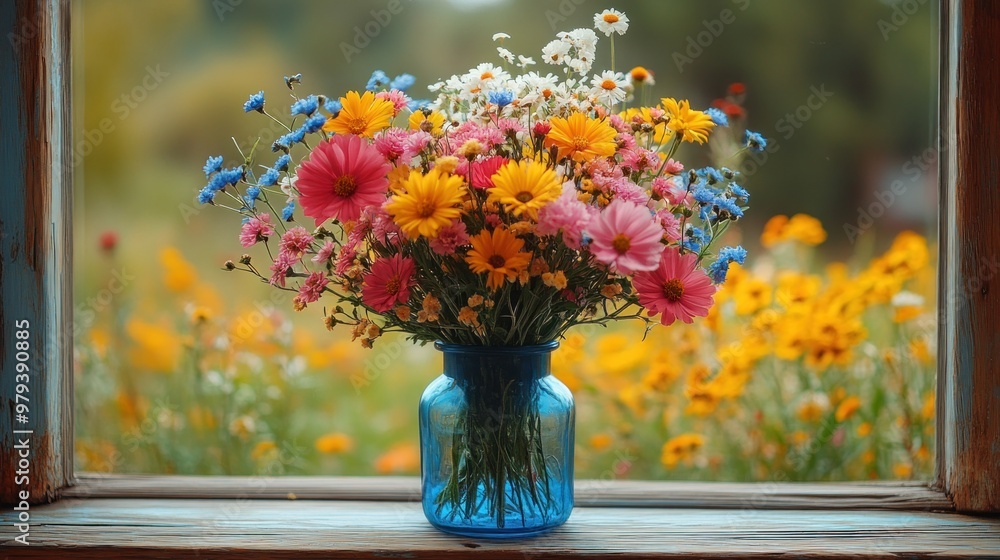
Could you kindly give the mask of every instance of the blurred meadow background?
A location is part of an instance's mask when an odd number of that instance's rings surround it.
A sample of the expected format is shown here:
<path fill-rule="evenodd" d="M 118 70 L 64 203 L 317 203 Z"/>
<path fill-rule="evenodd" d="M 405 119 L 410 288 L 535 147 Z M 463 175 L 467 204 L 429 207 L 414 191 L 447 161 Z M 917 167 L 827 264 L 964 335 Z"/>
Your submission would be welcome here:
<path fill-rule="evenodd" d="M 265 116 L 241 110 L 248 94 L 264 89 L 272 112 L 293 102 L 282 77 L 302 72 L 303 91 L 337 96 L 364 86 L 373 69 L 418 77 L 410 96 L 427 97 L 425 86 L 484 61 L 498 62 L 492 33 L 508 32 L 507 49 L 540 60 L 540 50 L 558 31 L 592 26 L 593 14 L 611 6 L 627 13 L 632 27 L 615 42 L 618 70 L 643 65 L 655 74 L 654 96 L 689 98 L 695 108 L 707 108 L 737 82 L 747 90 L 738 100 L 748 127 L 767 136 L 772 147 L 742 164 L 753 208 L 726 241 L 751 250 L 746 266 L 733 269 L 710 317 L 693 325 L 654 330 L 643 342 L 639 326 L 574 331 L 554 356 L 554 370 L 578 398 L 577 477 L 751 481 L 895 479 L 928 479 L 933 469 L 935 316 L 937 2 L 858 0 L 667 0 L 373 0 L 368 2 L 229 0 L 84 0 L 74 4 L 75 240 L 77 468 L 83 471 L 208 474 L 411 474 L 419 472 L 416 401 L 441 368 L 437 353 L 388 335 L 371 351 L 351 342 L 349 330 L 326 331 L 317 307 L 296 314 L 284 292 L 271 291 L 249 276 L 223 271 L 222 262 L 240 257 L 237 217 L 196 204 L 206 155 L 238 159 L 236 147 L 271 142 L 281 133 Z M 682 149 L 678 157 L 690 168 L 705 165 L 704 155 Z M 602 36 L 596 68 L 609 67 L 608 41 Z"/>

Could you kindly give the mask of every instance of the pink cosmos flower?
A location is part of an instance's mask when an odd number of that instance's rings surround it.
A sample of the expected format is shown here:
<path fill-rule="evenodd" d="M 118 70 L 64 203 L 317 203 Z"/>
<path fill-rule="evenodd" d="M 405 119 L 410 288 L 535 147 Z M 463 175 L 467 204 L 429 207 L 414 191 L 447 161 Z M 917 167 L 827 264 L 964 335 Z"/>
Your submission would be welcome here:
<path fill-rule="evenodd" d="M 563 186 L 563 193 L 559 198 L 540 209 L 536 232 L 542 235 L 556 235 L 561 231 L 566 245 L 573 249 L 580 249 L 584 229 L 598 213 L 597 208 L 584 203 L 578 199 L 576 189 L 571 181 Z"/>
<path fill-rule="evenodd" d="M 650 198 L 648 193 L 629 179 L 625 177 L 619 177 L 607 185 L 607 190 L 612 193 L 616 199 L 620 199 L 644 206 L 649 203 Z"/>
<path fill-rule="evenodd" d="M 270 270 L 272 274 L 269 280 L 269 284 L 285 287 L 285 280 L 291 270 L 297 259 L 289 254 L 281 252 L 271 265 Z"/>
<path fill-rule="evenodd" d="M 258 216 L 250 218 L 242 227 L 240 235 L 240 239 L 241 245 L 245 248 L 251 247 L 258 242 L 264 241 L 275 233 L 271 220 L 271 216 L 265 213 Z"/>
<path fill-rule="evenodd" d="M 312 272 L 306 279 L 299 288 L 298 299 L 304 303 L 311 303 L 319 300 L 325 287 L 329 282 L 328 278 L 321 272 Z"/>
<path fill-rule="evenodd" d="M 414 157 L 429 146 L 434 140 L 432 135 L 424 131 L 418 130 L 410 132 L 404 144 L 405 147 L 403 156 L 404 160 L 408 160 Z"/>
<path fill-rule="evenodd" d="M 379 92 L 375 94 L 376 99 L 384 99 L 393 103 L 394 109 L 394 116 L 398 115 L 403 108 L 406 108 L 410 100 L 406 94 L 401 91 L 393 89 L 393 90 Z"/>
<path fill-rule="evenodd" d="M 311 260 L 312 262 L 326 266 L 335 252 L 335 245 L 331 240 L 327 240 L 324 245 Z"/>
<path fill-rule="evenodd" d="M 473 139 L 478 140 L 487 150 L 497 144 L 501 144 L 505 141 L 504 134 L 500 129 L 493 125 L 486 126 L 478 124 L 472 121 L 466 121 L 456 128 L 452 134 L 450 144 L 452 148 L 456 149 L 464 145 L 466 141 Z"/>
<path fill-rule="evenodd" d="M 608 264 L 621 274 L 631 274 L 638 271 L 649 271 L 657 267 L 662 247 L 660 241 L 664 232 L 646 207 L 625 200 L 617 199 L 610 203 L 586 228 L 592 239 L 589 248 L 598 261 Z"/>
<path fill-rule="evenodd" d="M 667 209 L 665 208 L 658 211 L 655 216 L 663 229 L 665 234 L 670 241 L 680 241 L 680 220 L 672 213 Z"/>
<path fill-rule="evenodd" d="M 666 163 L 664 167 L 664 172 L 672 175 L 676 175 L 680 173 L 685 169 L 683 164 L 672 159 L 669 159 Z"/>
<path fill-rule="evenodd" d="M 344 222 L 358 219 L 364 206 L 381 204 L 386 197 L 388 182 L 387 175 L 391 168 L 382 155 L 364 139 L 354 135 L 335 135 L 329 141 L 321 142 L 298 168 L 296 186 L 301 194 L 300 201 L 305 215 L 313 218 L 317 226 L 331 218 Z"/>
<path fill-rule="evenodd" d="M 693 253 L 680 254 L 676 247 L 667 247 L 662 253 L 658 266 L 653 271 L 636 273 L 632 281 L 638 293 L 640 304 L 647 309 L 651 317 L 661 313 L 661 324 L 670 326 L 677 318 L 686 323 L 692 323 L 694 317 L 702 317 L 707 315 L 713 303 L 713 297 L 716 289 L 703 269 L 697 266 L 697 256 Z"/>
<path fill-rule="evenodd" d="M 385 206 L 392 201 L 388 200 L 380 207 L 371 209 L 372 213 L 372 232 L 375 238 L 382 242 L 390 244 L 396 244 L 400 239 L 402 231 L 392 218 L 392 216 L 385 210 Z"/>
<path fill-rule="evenodd" d="M 344 246 L 335 260 L 335 275 L 343 277 L 349 268 L 354 265 L 354 262 L 357 256 L 357 252 L 356 247 L 350 246 L 351 247 Z"/>
<path fill-rule="evenodd" d="M 495 187 L 492 179 L 493 175 L 505 164 L 508 162 L 508 159 L 501 156 L 491 156 L 480 161 L 476 161 L 471 163 L 472 170 L 471 185 L 478 189 L 486 189 Z"/>
<path fill-rule="evenodd" d="M 466 226 L 460 219 L 456 219 L 449 225 L 439 229 L 437 237 L 430 240 L 429 244 L 432 250 L 439 255 L 450 255 L 455 253 L 458 247 L 465 245 L 469 243 L 469 239 Z"/>
<path fill-rule="evenodd" d="M 280 250 L 281 254 L 286 255 L 295 260 L 301 257 L 310 247 L 314 239 L 311 233 L 302 227 L 295 227 L 285 232 L 282 236 L 280 243 Z"/>
<path fill-rule="evenodd" d="M 658 168 L 661 162 L 656 152 L 638 147 L 622 151 L 622 167 L 632 171 L 643 171 Z"/>
<path fill-rule="evenodd" d="M 506 136 L 512 133 L 516 134 L 520 134 L 526 131 L 525 127 L 518 120 L 509 118 L 498 119 L 496 124 L 498 129 Z"/>
<path fill-rule="evenodd" d="M 675 182 L 674 178 L 668 178 L 660 176 L 653 180 L 651 187 L 652 192 L 653 192 L 672 205 L 690 205 L 693 201 L 693 195 L 682 188 Z"/>
<path fill-rule="evenodd" d="M 389 128 L 381 133 L 374 141 L 373 145 L 387 161 L 394 162 L 402 156 L 405 152 L 405 144 L 408 134 L 405 130 L 398 128 Z"/>
<path fill-rule="evenodd" d="M 620 115 L 612 114 L 608 119 L 609 124 L 617 131 L 620 133 L 631 133 L 631 128 Z"/>
<path fill-rule="evenodd" d="M 405 304 L 410 298 L 410 290 L 414 283 L 412 278 L 415 268 L 414 261 L 397 253 L 391 257 L 375 259 L 370 272 L 364 275 L 364 284 L 362 288 L 362 299 L 364 303 L 379 313 L 387 312 L 397 304 Z"/>

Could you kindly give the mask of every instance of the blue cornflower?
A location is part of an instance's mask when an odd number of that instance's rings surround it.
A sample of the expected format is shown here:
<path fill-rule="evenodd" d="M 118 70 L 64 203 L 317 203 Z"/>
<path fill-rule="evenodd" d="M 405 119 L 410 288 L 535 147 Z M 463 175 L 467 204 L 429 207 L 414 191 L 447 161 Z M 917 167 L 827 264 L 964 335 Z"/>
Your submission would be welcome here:
<path fill-rule="evenodd" d="M 302 73 L 298 73 L 292 76 L 285 76 L 284 81 L 289 90 L 293 90 L 293 84 L 301 84 Z"/>
<path fill-rule="evenodd" d="M 699 219 L 703 221 L 708 221 L 713 215 L 713 207 L 709 205 L 705 205 L 700 207 L 699 214 Z"/>
<path fill-rule="evenodd" d="M 221 190 L 225 188 L 228 184 L 225 176 L 221 173 L 217 173 L 210 178 L 208 183 L 205 188 L 213 192 L 213 193 Z"/>
<path fill-rule="evenodd" d="M 293 215 L 295 208 L 295 201 L 289 201 L 286 205 L 282 210 L 282 219 L 287 222 L 288 221 L 292 221 Z"/>
<path fill-rule="evenodd" d="M 203 168 L 203 169 L 207 178 L 214 172 L 218 172 L 222 167 L 223 163 L 223 156 L 214 156 L 207 159 L 206 163 Z"/>
<path fill-rule="evenodd" d="M 513 101 L 514 96 L 513 92 L 506 90 L 494 91 L 489 93 L 488 96 L 489 102 L 498 105 L 501 109 Z"/>
<path fill-rule="evenodd" d="M 327 120 L 326 116 L 322 114 L 315 114 L 306 120 L 302 127 L 305 133 L 314 133 L 322 129 Z"/>
<path fill-rule="evenodd" d="M 748 192 L 743 188 L 739 185 L 735 183 L 730 183 L 729 187 L 729 191 L 734 195 L 739 198 L 745 201 L 749 201 L 750 196 Z"/>
<path fill-rule="evenodd" d="M 250 95 L 248 101 L 244 103 L 243 109 L 245 113 L 253 111 L 263 112 L 265 102 L 264 93 L 263 91 L 259 91 L 258 93 Z"/>
<path fill-rule="evenodd" d="M 233 168 L 221 170 L 215 177 L 221 177 L 225 184 L 236 185 L 244 176 L 244 171 L 241 165 Z"/>
<path fill-rule="evenodd" d="M 275 169 L 272 168 L 267 170 L 260 178 L 258 182 L 258 186 L 271 186 L 276 184 L 279 178 L 279 172 Z"/>
<path fill-rule="evenodd" d="M 209 204 L 214 202 L 215 192 L 210 186 L 205 186 L 199 193 L 198 199 L 199 203 L 204 204 Z"/>
<path fill-rule="evenodd" d="M 421 99 L 411 99 L 407 104 L 407 108 L 412 112 L 419 111 L 430 107 L 432 101 Z"/>
<path fill-rule="evenodd" d="M 733 199 L 726 197 L 720 197 L 716 199 L 715 204 L 720 210 L 727 212 L 731 215 L 738 218 L 744 215 L 743 209 L 739 207 Z"/>
<path fill-rule="evenodd" d="M 713 107 L 705 110 L 704 113 L 710 117 L 713 122 L 718 126 L 723 127 L 729 127 L 728 119 L 727 115 L 721 110 Z"/>
<path fill-rule="evenodd" d="M 318 99 L 314 94 L 298 100 L 291 105 L 291 115 L 303 115 L 308 116 L 313 114 L 318 108 Z"/>
<path fill-rule="evenodd" d="M 722 175 L 717 169 L 710 167 L 707 167 L 697 170 L 697 175 L 701 177 L 705 178 L 709 185 L 725 181 Z"/>
<path fill-rule="evenodd" d="M 246 197 L 252 200 L 256 200 L 259 198 L 261 190 L 260 187 L 255 186 L 251 186 L 246 189 Z"/>
<path fill-rule="evenodd" d="M 760 134 L 746 129 L 744 137 L 744 142 L 747 148 L 751 151 L 757 153 L 763 152 L 766 149 L 767 143 L 766 139 Z"/>
<path fill-rule="evenodd" d="M 252 210 L 255 208 L 255 203 L 256 199 L 249 196 L 248 194 L 243 197 L 243 201 L 245 208 Z"/>
<path fill-rule="evenodd" d="M 366 86 L 366 90 L 375 92 L 382 89 L 390 83 L 390 79 L 384 71 L 380 70 L 375 70 L 368 81 Z"/>
<path fill-rule="evenodd" d="M 717 259 L 709 268 L 709 273 L 714 283 L 719 284 L 724 283 L 731 263 L 735 262 L 742 265 L 745 261 L 748 252 L 740 246 L 734 247 L 726 247 L 721 250 Z"/>
<path fill-rule="evenodd" d="M 393 89 L 405 92 L 408 89 L 413 86 L 416 80 L 414 76 L 407 73 L 405 73 L 395 77 L 389 85 L 390 89 Z"/>
<path fill-rule="evenodd" d="M 741 265 L 744 264 L 748 253 L 742 246 L 737 246 L 735 247 L 726 247 L 721 250 L 720 249 L 719 258 L 728 260 L 731 262 L 735 262 Z"/>
<path fill-rule="evenodd" d="M 209 183 L 206 188 L 216 192 L 222 190 L 228 185 L 236 185 L 243 177 L 243 170 L 241 166 L 228 169 L 222 169 L 211 177 Z"/>
<path fill-rule="evenodd" d="M 337 99 L 328 99 L 324 105 L 325 110 L 333 115 L 335 115 L 341 111 L 342 107 L 342 103 Z"/>
<path fill-rule="evenodd" d="M 701 244 L 691 240 L 687 240 L 682 243 L 682 247 L 688 251 L 695 253 L 700 253 L 701 249 Z"/>
<path fill-rule="evenodd" d="M 287 171 L 291 160 L 290 156 L 287 154 L 282 154 L 277 160 L 272 169 L 279 171 Z"/>
<path fill-rule="evenodd" d="M 296 143 L 302 142 L 305 135 L 305 131 L 302 127 L 297 130 L 287 133 L 278 139 L 272 147 L 272 151 L 277 151 L 277 148 L 286 150 L 292 147 Z"/>
<path fill-rule="evenodd" d="M 699 186 L 693 190 L 693 197 L 696 202 L 703 205 L 712 204 L 718 195 L 716 191 L 707 187 Z"/>

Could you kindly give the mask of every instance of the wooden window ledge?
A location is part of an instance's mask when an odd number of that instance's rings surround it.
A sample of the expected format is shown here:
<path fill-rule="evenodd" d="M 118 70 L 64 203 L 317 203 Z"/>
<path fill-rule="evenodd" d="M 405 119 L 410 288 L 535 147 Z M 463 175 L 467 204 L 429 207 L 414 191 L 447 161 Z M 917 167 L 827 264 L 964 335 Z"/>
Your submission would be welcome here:
<path fill-rule="evenodd" d="M 2 514 L 0 558 L 208 558 L 245 560 L 255 558 L 471 558 L 514 559 L 596 557 L 632 558 L 779 557 L 840 558 L 866 556 L 918 558 L 1000 557 L 1000 518 L 967 516 L 940 510 L 948 501 L 936 501 L 934 491 L 911 485 L 745 485 L 735 495 L 723 486 L 688 483 L 618 483 L 587 489 L 587 481 L 580 481 L 577 502 L 595 504 L 577 508 L 568 523 L 547 535 L 520 541 L 495 541 L 448 536 L 428 525 L 413 494 L 416 479 L 391 479 L 356 483 L 344 492 L 322 488 L 349 488 L 337 480 L 271 479 L 256 496 L 241 479 L 220 479 L 215 490 L 198 490 L 200 477 L 162 477 L 159 488 L 144 477 L 114 477 L 82 484 L 56 504 L 31 507 L 29 547 L 14 542 L 14 516 L 8 506 Z M 672 493 L 684 500 L 701 492 L 701 507 L 664 507 Z M 637 508 L 608 505 L 641 492 L 650 498 Z M 383 488 L 382 494 L 364 500 L 344 498 L 366 491 L 357 485 Z M 148 494 L 168 494 L 183 486 L 188 494 L 201 492 L 205 498 L 152 497 Z M 724 499 L 735 505 L 740 494 L 745 505 L 724 507 Z M 318 486 L 317 494 L 335 499 L 318 499 L 307 490 Z M 129 484 L 146 490 L 137 495 L 129 491 Z M 291 494 L 300 484 L 306 497 Z"/>

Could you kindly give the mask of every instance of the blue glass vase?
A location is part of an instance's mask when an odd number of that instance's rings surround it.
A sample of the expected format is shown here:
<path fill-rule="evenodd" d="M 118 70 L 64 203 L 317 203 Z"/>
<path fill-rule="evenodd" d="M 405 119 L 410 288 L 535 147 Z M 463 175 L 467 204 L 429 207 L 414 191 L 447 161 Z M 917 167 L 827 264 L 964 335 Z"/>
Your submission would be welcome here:
<path fill-rule="evenodd" d="M 571 514 L 573 503 L 575 408 L 571 391 L 550 373 L 551 355 L 558 343 L 524 347 L 494 347 L 439 344 L 435 347 L 444 354 L 444 372 L 425 389 L 419 405 L 423 511 L 430 522 L 442 531 L 468 536 L 494 538 L 522 537 L 543 533 L 564 523 Z"/>

